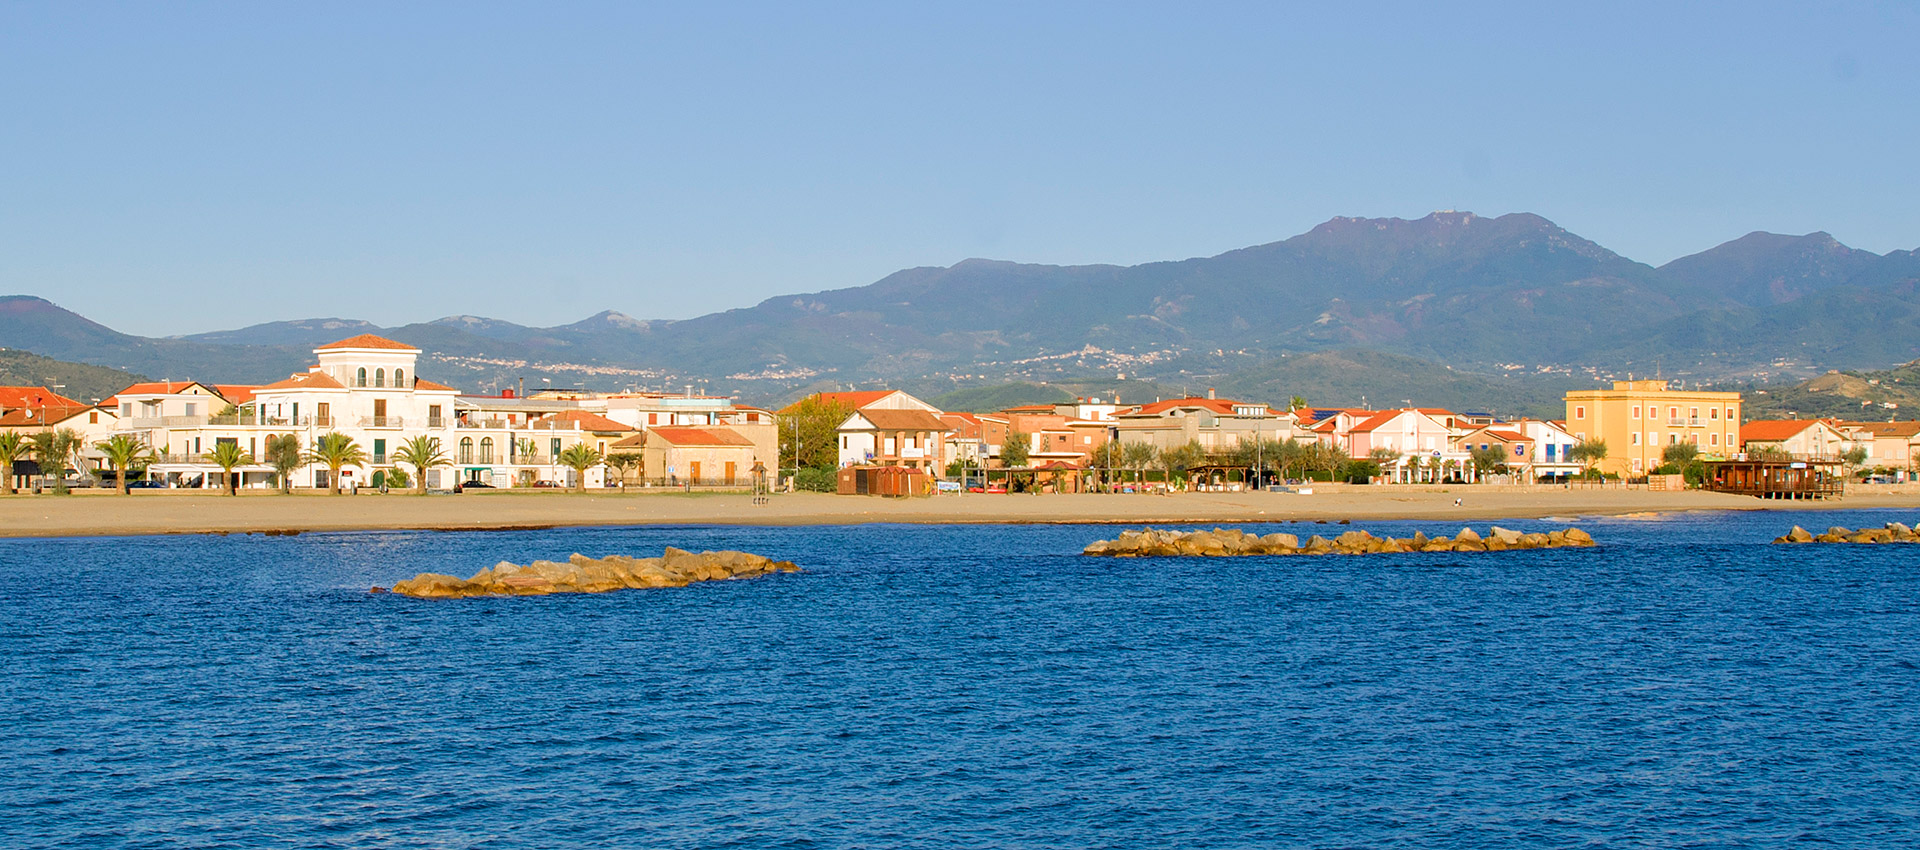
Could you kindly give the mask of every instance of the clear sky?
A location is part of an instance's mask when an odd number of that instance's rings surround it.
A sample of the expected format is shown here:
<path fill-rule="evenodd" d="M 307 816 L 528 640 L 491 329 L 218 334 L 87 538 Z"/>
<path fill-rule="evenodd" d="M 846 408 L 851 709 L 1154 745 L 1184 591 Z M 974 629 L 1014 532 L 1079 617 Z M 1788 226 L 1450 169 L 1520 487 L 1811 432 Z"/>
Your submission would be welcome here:
<path fill-rule="evenodd" d="M 1880 252 L 1920 246 L 1920 5 L 1913 2 L 1772 4 L 1118 3 L 586 3 L 49 3 L 0 5 L 0 293 L 38 294 L 123 331 L 161 336 L 321 315 L 396 324 L 466 313 L 550 326 L 610 308 L 640 317 L 681 318 L 755 303 L 772 295 L 865 285 L 897 269 L 985 257 L 1048 263 L 1129 263 L 1200 256 L 1293 236 L 1334 215 L 1417 217 L 1435 209 L 1538 213 L 1631 258 L 1657 264 L 1753 231 L 1830 232 L 1847 244 Z"/>

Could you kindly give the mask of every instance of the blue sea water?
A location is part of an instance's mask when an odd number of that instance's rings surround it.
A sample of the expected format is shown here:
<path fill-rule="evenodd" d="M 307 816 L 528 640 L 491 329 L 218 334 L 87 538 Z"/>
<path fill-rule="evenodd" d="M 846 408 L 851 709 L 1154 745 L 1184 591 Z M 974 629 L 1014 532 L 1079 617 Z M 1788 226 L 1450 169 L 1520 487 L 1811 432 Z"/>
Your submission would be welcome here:
<path fill-rule="evenodd" d="M 1582 520 L 1602 548 L 1471 555 L 1109 560 L 1075 554 L 1116 526 L 573 529 L 484 533 L 366 533 L 1 541 L 0 847 L 1719 847 L 1920 846 L 1920 546 L 1766 546 L 1789 527 L 1915 521 L 1910 511 Z M 746 549 L 800 562 L 805 574 L 601 595 L 426 602 L 366 592 L 421 571 L 468 574 L 495 561 L 657 551 L 663 546 Z M 1449 523 L 1366 523 L 1375 532 L 1452 532 Z M 1248 530 L 1337 531 L 1338 527 L 1280 523 Z M 1514 520 L 1525 531 L 1565 524 Z"/>

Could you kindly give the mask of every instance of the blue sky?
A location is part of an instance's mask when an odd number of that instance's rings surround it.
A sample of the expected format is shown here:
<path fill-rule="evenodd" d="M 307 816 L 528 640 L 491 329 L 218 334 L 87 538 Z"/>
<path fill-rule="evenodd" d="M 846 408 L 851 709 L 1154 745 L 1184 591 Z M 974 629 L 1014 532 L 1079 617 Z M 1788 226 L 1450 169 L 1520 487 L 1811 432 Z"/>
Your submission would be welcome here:
<path fill-rule="evenodd" d="M 1847 244 L 1880 252 L 1920 247 L 1919 4 L 1287 4 L 872 4 L 424 3 L 5 4 L 0 18 L 0 293 L 38 294 L 123 331 L 162 336 L 330 314 L 392 324 L 470 313 L 546 326 L 607 310 L 672 319 L 752 304 L 773 295 L 864 285 L 900 268 L 986 257 L 1045 263 L 1131 263 L 1205 255 L 1293 236 L 1334 215 L 1417 217 L 1435 209 L 1537 213 L 1636 260 L 1657 264 L 1753 231 L 1830 232 Z"/>

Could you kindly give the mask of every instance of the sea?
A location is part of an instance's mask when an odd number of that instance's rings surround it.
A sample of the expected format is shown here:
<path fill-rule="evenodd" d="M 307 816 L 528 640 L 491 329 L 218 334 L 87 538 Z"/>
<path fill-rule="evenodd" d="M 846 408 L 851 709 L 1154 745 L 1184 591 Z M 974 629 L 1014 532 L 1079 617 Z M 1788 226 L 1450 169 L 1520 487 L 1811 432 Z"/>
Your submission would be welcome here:
<path fill-rule="evenodd" d="M 1306 557 L 1099 559 L 1077 553 L 1119 525 L 582 528 L 491 532 L 393 532 L 0 540 L 0 848 L 238 848 L 1051 848 L 1916 847 L 1920 836 L 1920 546 L 1769 545 L 1793 526 L 1920 524 L 1914 511 L 1716 513 L 1499 522 L 1523 532 L 1579 525 L 1600 540 L 1599 548 L 1492 553 Z M 657 553 L 664 547 L 749 550 L 801 564 L 800 574 L 599 595 L 424 601 L 368 592 L 423 571 L 468 574 L 503 560 Z M 1453 534 L 1458 522 L 1244 525 L 1257 533 Z"/>

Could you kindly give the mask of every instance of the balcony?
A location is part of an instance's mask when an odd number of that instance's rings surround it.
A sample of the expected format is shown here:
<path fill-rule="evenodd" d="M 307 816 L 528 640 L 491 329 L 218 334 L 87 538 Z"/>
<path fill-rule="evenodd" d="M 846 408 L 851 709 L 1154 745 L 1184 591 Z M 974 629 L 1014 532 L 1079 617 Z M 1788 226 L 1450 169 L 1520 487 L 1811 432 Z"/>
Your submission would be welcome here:
<path fill-rule="evenodd" d="M 426 419 L 428 429 L 441 429 L 446 427 L 446 419 L 443 417 L 431 416 Z"/>
<path fill-rule="evenodd" d="M 157 417 L 138 417 L 128 420 L 122 420 L 126 427 L 137 429 L 172 428 L 195 428 L 207 425 L 210 417 L 202 416 L 159 416 Z"/>
<path fill-rule="evenodd" d="M 505 419 L 489 419 L 479 420 L 461 419 L 456 421 L 456 427 L 460 429 L 504 429 L 510 426 Z"/>
<path fill-rule="evenodd" d="M 389 455 L 386 453 L 372 453 L 369 455 L 371 464 L 376 465 L 384 465 L 388 463 Z"/>
<path fill-rule="evenodd" d="M 396 416 L 372 416 L 370 417 L 361 417 L 358 423 L 360 428 L 404 428 L 404 418 Z"/>

